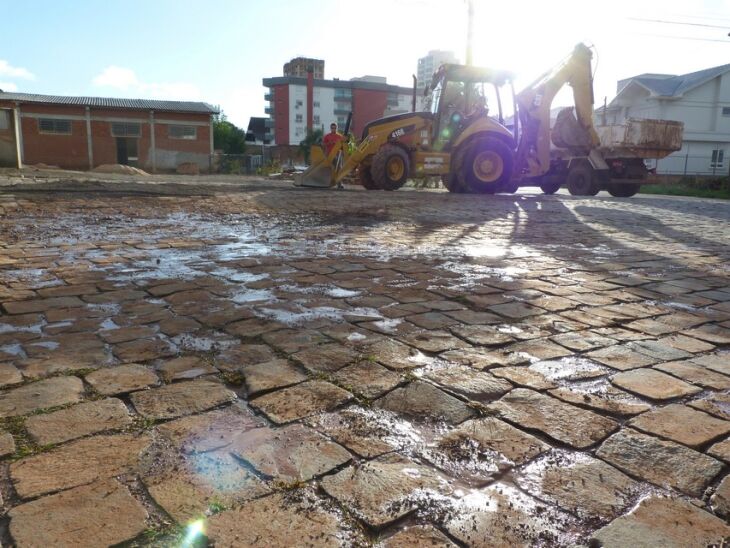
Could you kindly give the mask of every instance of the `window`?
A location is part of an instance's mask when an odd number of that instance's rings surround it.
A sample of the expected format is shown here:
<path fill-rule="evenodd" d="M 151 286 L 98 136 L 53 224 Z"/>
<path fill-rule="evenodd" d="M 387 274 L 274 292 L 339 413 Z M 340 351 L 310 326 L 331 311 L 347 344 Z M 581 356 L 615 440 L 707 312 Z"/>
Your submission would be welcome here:
<path fill-rule="evenodd" d="M 197 137 L 197 129 L 195 126 L 185 125 L 169 125 L 168 128 L 168 136 L 172 139 L 180 139 L 195 140 Z"/>
<path fill-rule="evenodd" d="M 38 121 L 40 133 L 71 135 L 71 120 L 51 119 L 39 119 Z"/>
<path fill-rule="evenodd" d="M 313 103 L 313 107 L 315 108 L 319 108 L 320 106 L 320 102 L 318 101 L 314 101 Z"/>
<path fill-rule="evenodd" d="M 321 121 L 320 120 L 320 116 L 318 115 L 314 115 L 313 118 L 313 124 L 316 125 L 320 125 Z"/>
<path fill-rule="evenodd" d="M 301 100 L 296 100 L 295 107 L 298 108 L 302 107 L 303 105 L 303 101 Z"/>
<path fill-rule="evenodd" d="M 722 110 L 722 116 L 725 117 L 730 117 L 730 107 L 723 107 Z"/>
<path fill-rule="evenodd" d="M 387 100 L 388 106 L 398 106 L 398 94 L 392 92 L 388 94 L 388 96 Z"/>
<path fill-rule="evenodd" d="M 297 123 L 302 123 L 303 121 L 303 115 L 301 114 L 296 114 L 295 121 Z"/>
<path fill-rule="evenodd" d="M 337 119 L 338 127 L 343 129 L 346 122 L 345 118 L 341 116 L 338 116 Z"/>
<path fill-rule="evenodd" d="M 111 124 L 111 132 L 113 136 L 118 137 L 139 137 L 141 134 L 141 128 L 139 123 L 117 122 Z"/>
<path fill-rule="evenodd" d="M 722 168 L 724 160 L 724 150 L 720 149 L 716 149 L 712 151 L 711 168 Z"/>
<path fill-rule="evenodd" d="M 0 130 L 5 130 L 9 129 L 10 125 L 10 115 L 9 111 L 5 110 L 0 110 Z"/>

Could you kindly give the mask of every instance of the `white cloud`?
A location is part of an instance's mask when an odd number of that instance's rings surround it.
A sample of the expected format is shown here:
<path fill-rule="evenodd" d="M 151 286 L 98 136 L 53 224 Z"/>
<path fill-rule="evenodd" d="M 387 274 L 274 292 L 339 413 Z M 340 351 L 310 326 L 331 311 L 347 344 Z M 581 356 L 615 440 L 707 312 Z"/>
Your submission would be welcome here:
<path fill-rule="evenodd" d="M 117 93 L 121 92 L 127 95 L 134 95 L 147 98 L 179 100 L 200 100 L 202 96 L 200 89 L 195 85 L 187 82 L 144 82 L 140 80 L 132 69 L 112 65 L 107 67 L 91 81 L 94 85 L 100 87 L 113 88 Z"/>
<path fill-rule="evenodd" d="M 15 67 L 11 65 L 7 61 L 0 59 L 0 76 L 11 78 L 18 78 L 32 80 L 36 78 L 31 72 L 24 68 L 20 67 Z"/>
<path fill-rule="evenodd" d="M 2 90 L 6 92 L 14 92 L 18 91 L 18 88 L 16 84 L 9 82 L 0 82 L 0 90 Z"/>

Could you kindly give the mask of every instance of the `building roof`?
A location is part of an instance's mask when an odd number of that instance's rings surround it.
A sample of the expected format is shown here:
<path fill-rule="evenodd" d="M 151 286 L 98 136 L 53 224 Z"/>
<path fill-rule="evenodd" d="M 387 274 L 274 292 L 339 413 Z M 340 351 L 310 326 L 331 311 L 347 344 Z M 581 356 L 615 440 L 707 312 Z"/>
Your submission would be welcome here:
<path fill-rule="evenodd" d="M 673 76 L 657 74 L 643 74 L 623 81 L 627 82 L 632 81 L 638 83 L 649 91 L 652 95 L 664 97 L 681 97 L 684 93 L 717 77 L 729 71 L 730 71 L 730 64 L 714 67 L 682 75 Z"/>
<path fill-rule="evenodd" d="M 62 105 L 120 109 L 149 110 L 189 113 L 217 114 L 219 109 L 205 102 L 177 101 L 142 99 L 133 99 L 98 97 L 59 96 L 8 92 L 0 92 L 0 100 L 15 101 L 23 103 L 55 104 Z"/>

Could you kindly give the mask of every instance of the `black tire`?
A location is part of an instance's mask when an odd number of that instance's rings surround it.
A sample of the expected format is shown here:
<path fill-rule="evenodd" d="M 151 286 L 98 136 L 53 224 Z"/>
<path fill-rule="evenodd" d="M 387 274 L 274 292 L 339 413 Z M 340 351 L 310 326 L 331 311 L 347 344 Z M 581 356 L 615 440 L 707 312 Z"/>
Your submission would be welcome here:
<path fill-rule="evenodd" d="M 566 181 L 568 189 L 571 195 L 578 196 L 596 196 L 600 190 L 600 186 L 595 176 L 593 168 L 589 165 L 585 164 L 579 164 L 570 168 Z"/>
<path fill-rule="evenodd" d="M 374 181 L 370 170 L 370 166 L 361 165 L 358 170 L 359 180 L 361 185 L 367 190 L 380 190 Z"/>
<path fill-rule="evenodd" d="M 500 191 L 505 193 L 514 194 L 518 191 L 520 187 L 518 182 L 514 181 L 510 181 L 505 185 L 503 187 Z"/>
<path fill-rule="evenodd" d="M 561 182 L 557 181 L 551 182 L 543 182 L 540 187 L 544 194 L 548 195 L 552 195 L 556 193 L 561 187 Z"/>
<path fill-rule="evenodd" d="M 471 192 L 493 194 L 504 190 L 510 182 L 514 163 L 513 154 L 509 147 L 502 141 L 494 137 L 485 136 L 476 138 L 461 146 L 464 148 L 456 153 L 459 154 L 456 172 L 459 183 Z"/>
<path fill-rule="evenodd" d="M 370 170 L 374 182 L 377 186 L 377 188 L 390 191 L 396 190 L 403 186 L 407 180 L 410 169 L 410 162 L 408 154 L 405 150 L 398 146 L 390 144 L 385 144 L 374 155 Z"/>
<path fill-rule="evenodd" d="M 441 178 L 442 182 L 444 186 L 449 192 L 454 193 L 464 193 L 468 190 L 461 185 L 456 177 L 448 174 L 444 174 Z"/>
<path fill-rule="evenodd" d="M 640 188 L 640 184 L 636 183 L 610 183 L 607 188 L 610 195 L 614 197 L 620 197 L 625 198 L 634 196 L 638 192 Z"/>

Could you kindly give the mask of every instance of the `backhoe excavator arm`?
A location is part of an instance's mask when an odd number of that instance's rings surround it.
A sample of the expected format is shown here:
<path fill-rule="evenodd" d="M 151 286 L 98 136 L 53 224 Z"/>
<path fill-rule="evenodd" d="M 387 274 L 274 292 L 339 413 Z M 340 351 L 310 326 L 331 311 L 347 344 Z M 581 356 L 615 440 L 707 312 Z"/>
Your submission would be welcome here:
<path fill-rule="evenodd" d="M 572 86 L 577 123 L 576 134 L 572 136 L 570 146 L 585 149 L 586 153 L 600 144 L 599 139 L 592 122 L 593 106 L 593 87 L 591 67 L 592 51 L 582 43 L 577 45 L 571 55 L 562 63 L 542 76 L 516 96 L 522 131 L 517 153 L 517 173 L 519 177 L 538 177 L 547 172 L 550 167 L 550 113 L 552 102 L 561 88 L 567 83 Z"/>

